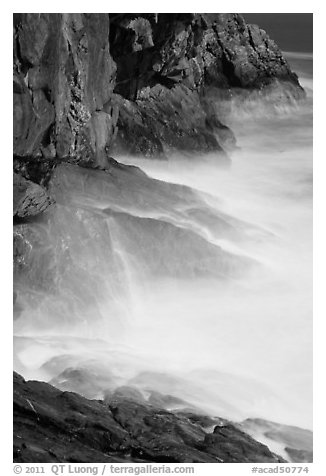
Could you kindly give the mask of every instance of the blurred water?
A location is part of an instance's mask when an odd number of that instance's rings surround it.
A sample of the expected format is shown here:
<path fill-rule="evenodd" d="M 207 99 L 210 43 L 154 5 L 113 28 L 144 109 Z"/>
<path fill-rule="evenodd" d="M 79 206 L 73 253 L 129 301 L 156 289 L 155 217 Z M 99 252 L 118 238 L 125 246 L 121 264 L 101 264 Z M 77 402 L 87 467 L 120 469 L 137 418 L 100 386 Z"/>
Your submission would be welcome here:
<path fill-rule="evenodd" d="M 238 420 L 249 417 L 258 417 L 311 428 L 312 326 L 311 269 L 312 257 L 312 58 L 289 55 L 289 60 L 293 61 L 307 90 L 307 99 L 295 107 L 276 107 L 274 111 L 255 95 L 241 102 L 235 100 L 227 120 L 237 138 L 238 148 L 233 154 L 231 168 L 220 168 L 214 155 L 203 158 L 172 156 L 168 162 L 124 157 L 118 159 L 139 166 L 147 175 L 134 170 L 114 168 L 109 174 L 66 166 L 58 168 L 51 187 L 59 205 L 43 218 L 18 230 L 30 246 L 27 259 L 29 266 L 17 271 L 16 282 L 21 312 L 15 323 L 16 335 L 15 345 L 16 369 L 27 377 L 51 380 L 67 368 L 82 368 L 101 379 L 94 396 L 101 397 L 106 387 L 131 384 L 146 391 L 150 389 L 177 396 L 213 414 Z"/>

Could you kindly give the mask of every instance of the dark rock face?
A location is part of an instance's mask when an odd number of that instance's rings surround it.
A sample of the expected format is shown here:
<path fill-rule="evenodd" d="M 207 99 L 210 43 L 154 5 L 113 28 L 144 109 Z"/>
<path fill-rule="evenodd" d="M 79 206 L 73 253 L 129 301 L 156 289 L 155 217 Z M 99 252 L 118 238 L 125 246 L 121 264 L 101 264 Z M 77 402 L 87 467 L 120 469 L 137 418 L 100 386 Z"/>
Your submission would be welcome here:
<path fill-rule="evenodd" d="M 232 132 L 219 121 L 218 97 L 210 95 L 210 89 L 249 88 L 263 88 L 277 79 L 293 86 L 293 94 L 299 97 L 302 93 L 296 75 L 292 72 L 275 43 L 255 25 L 247 25 L 239 14 L 81 14 L 14 14 L 14 154 L 18 157 L 53 159 L 72 158 L 81 165 L 104 165 L 107 152 L 114 142 L 119 128 L 119 136 L 116 150 L 148 156 L 161 156 L 174 149 L 189 152 L 220 151 L 234 142 Z"/>
<path fill-rule="evenodd" d="M 110 35 L 111 52 L 117 65 L 117 82 L 115 91 L 126 99 L 120 101 L 119 138 L 127 153 L 159 156 L 174 149 L 196 152 L 221 151 L 221 147 L 228 147 L 233 141 L 232 133 L 218 119 L 219 115 L 214 104 L 218 103 L 218 96 L 210 93 L 212 89 L 220 88 L 226 91 L 230 88 L 262 89 L 277 80 L 285 83 L 285 88 L 289 87 L 296 98 L 303 96 L 303 91 L 276 44 L 256 25 L 247 25 L 240 14 L 112 14 Z"/>
<path fill-rule="evenodd" d="M 260 29 L 257 25 L 247 25 L 240 14 L 203 14 L 200 20 L 206 24 L 207 29 L 205 36 L 211 35 L 211 29 L 216 34 L 215 38 L 211 42 L 211 46 L 215 60 L 204 63 L 207 70 L 208 81 L 215 83 L 215 76 L 220 76 L 225 84 L 232 87 L 259 88 L 271 83 L 275 78 L 299 85 L 297 75 L 292 73 L 288 64 L 275 42 L 269 38 L 265 31 Z"/>
<path fill-rule="evenodd" d="M 167 154 L 178 150 L 190 153 L 218 152 L 221 161 L 229 162 L 220 144 L 228 142 L 233 145 L 235 141 L 232 131 L 220 123 L 214 109 L 206 107 L 198 92 L 192 90 L 181 84 L 170 89 L 158 84 L 151 88 L 146 88 L 140 91 L 136 102 L 121 97 L 119 101 L 119 132 L 115 152 L 124 151 L 134 155 L 163 157 Z"/>
<path fill-rule="evenodd" d="M 101 402 L 87 400 L 73 393 L 63 392 L 47 384 L 38 382 L 25 382 L 23 378 L 16 374 L 14 380 L 14 460 L 23 462 L 40 462 L 63 461 L 71 462 L 112 461 L 122 461 L 114 456 L 117 450 L 125 451 L 130 446 L 128 434 L 117 424 L 111 414 Z"/>
<path fill-rule="evenodd" d="M 111 14 L 111 52 L 117 64 L 117 79 L 116 92 L 129 99 L 135 99 L 139 91 L 148 86 L 152 87 L 158 83 L 170 88 L 180 83 L 192 90 L 205 86 L 212 85 L 225 88 L 234 87 L 251 87 L 258 88 L 270 83 L 276 78 L 294 83 L 299 86 L 297 76 L 292 72 L 277 45 L 256 25 L 247 25 L 241 15 L 237 14 L 160 14 L 156 17 L 152 14 Z M 142 23 L 142 33 L 140 34 L 136 26 Z"/>
<path fill-rule="evenodd" d="M 14 462 L 121 462 L 125 461 L 176 462 L 280 462 L 284 460 L 269 451 L 267 447 L 256 441 L 229 423 L 215 427 L 213 434 L 207 434 L 200 423 L 203 417 L 192 420 L 188 414 L 176 414 L 136 401 L 134 393 L 130 395 L 125 389 L 116 392 L 107 404 L 96 400 L 88 400 L 75 393 L 63 392 L 45 383 L 33 381 L 26 382 L 20 375 L 14 373 Z"/>
<path fill-rule="evenodd" d="M 46 158 L 74 156 L 82 163 L 100 162 L 105 154 L 105 149 L 113 138 L 117 114 L 110 105 L 104 106 L 110 99 L 114 85 L 115 71 L 115 64 L 110 55 L 109 48 L 109 14 L 16 14 L 14 20 L 14 152 L 17 156 L 42 156 Z"/>

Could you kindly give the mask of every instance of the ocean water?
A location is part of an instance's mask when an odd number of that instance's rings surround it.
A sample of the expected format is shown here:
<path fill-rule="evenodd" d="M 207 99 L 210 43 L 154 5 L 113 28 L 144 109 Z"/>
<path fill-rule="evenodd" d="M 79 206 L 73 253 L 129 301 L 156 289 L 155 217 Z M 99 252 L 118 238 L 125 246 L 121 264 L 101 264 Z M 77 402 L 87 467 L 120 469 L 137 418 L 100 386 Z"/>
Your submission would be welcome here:
<path fill-rule="evenodd" d="M 153 390 L 184 399 L 186 403 L 209 413 L 239 421 L 252 416 L 312 429 L 312 421 L 312 55 L 287 52 L 287 56 L 307 93 L 306 101 L 288 106 L 280 104 L 272 108 L 256 95 L 234 100 L 225 119 L 236 135 L 238 148 L 231 154 L 231 167 L 220 167 L 217 156 L 195 157 L 171 156 L 167 162 L 129 157 L 116 157 L 121 163 L 137 165 L 141 170 L 115 167 L 109 174 L 66 166 L 58 167 L 50 188 L 57 200 L 57 206 L 43 217 L 17 229 L 17 237 L 29 250 L 15 278 L 19 309 L 15 323 L 15 369 L 28 378 L 52 381 L 61 388 L 81 390 L 68 372 L 77 368 L 83 376 L 82 394 L 98 399 L 108 390 L 123 384 L 135 386 L 146 394 Z"/>

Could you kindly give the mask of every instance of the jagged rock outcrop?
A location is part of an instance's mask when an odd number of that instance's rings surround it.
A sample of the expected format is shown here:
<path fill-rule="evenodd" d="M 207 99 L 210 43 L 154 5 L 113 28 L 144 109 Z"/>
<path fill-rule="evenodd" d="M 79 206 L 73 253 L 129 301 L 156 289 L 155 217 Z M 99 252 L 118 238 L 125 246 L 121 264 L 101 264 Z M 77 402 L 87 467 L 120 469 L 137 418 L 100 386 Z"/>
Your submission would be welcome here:
<path fill-rule="evenodd" d="M 182 83 L 190 89 L 195 89 L 211 85 L 222 88 L 237 87 L 248 87 L 259 88 L 271 83 L 275 78 L 296 84 L 300 90 L 297 77 L 291 70 L 275 42 L 269 38 L 267 34 L 256 25 L 247 25 L 243 17 L 238 14 L 219 13 L 213 14 L 160 14 L 156 17 L 152 14 L 138 14 L 112 14 L 110 39 L 112 55 L 117 64 L 117 79 L 116 92 L 130 99 L 135 99 L 140 91 L 145 87 L 159 83 L 169 88 L 176 84 Z"/>
<path fill-rule="evenodd" d="M 205 427 L 209 418 L 185 413 L 173 413 L 135 400 L 120 392 L 106 404 L 102 401 L 87 399 L 75 393 L 61 391 L 46 383 L 34 381 L 26 381 L 14 372 L 14 462 L 62 462 L 95 463 L 104 462 L 180 462 L 185 463 L 260 462 L 270 462 L 275 463 L 285 461 L 271 452 L 266 446 L 256 441 L 230 423 L 217 422 L 211 418 L 210 423 L 215 426 L 213 433 L 208 433 Z"/>
<path fill-rule="evenodd" d="M 150 156 L 161 156 L 173 150 L 192 152 L 220 151 L 235 142 L 232 132 L 220 122 L 217 96 L 211 94 L 212 88 L 226 91 L 230 88 L 262 88 L 279 79 L 298 97 L 302 94 L 296 75 L 292 72 L 275 43 L 255 25 L 247 25 L 239 14 L 42 14 L 14 14 L 14 153 L 16 157 L 52 159 L 71 158 L 81 165 L 103 165 L 108 151 L 112 149 L 119 127 L 119 139 L 115 150 Z"/>
<path fill-rule="evenodd" d="M 111 105 L 110 101 L 114 85 L 116 68 L 109 51 L 109 14 L 45 14 L 14 14 L 14 155 L 22 156 L 53 158 L 74 157 L 82 164 L 93 163 L 101 163 L 105 155 L 105 149 L 113 139 L 117 120 L 117 111 Z"/>
<path fill-rule="evenodd" d="M 120 101 L 119 136 L 122 147 L 126 152 L 143 155 L 163 155 L 174 150 L 198 152 L 220 151 L 234 143 L 231 131 L 221 124 L 218 104 L 220 94 L 227 96 L 230 88 L 260 89 L 280 81 L 279 90 L 288 90 L 295 99 L 303 95 L 297 76 L 293 73 L 276 44 L 256 25 L 247 25 L 240 14 L 112 14 L 110 36 L 111 52 L 117 65 L 117 80 L 115 91 L 125 99 Z"/>

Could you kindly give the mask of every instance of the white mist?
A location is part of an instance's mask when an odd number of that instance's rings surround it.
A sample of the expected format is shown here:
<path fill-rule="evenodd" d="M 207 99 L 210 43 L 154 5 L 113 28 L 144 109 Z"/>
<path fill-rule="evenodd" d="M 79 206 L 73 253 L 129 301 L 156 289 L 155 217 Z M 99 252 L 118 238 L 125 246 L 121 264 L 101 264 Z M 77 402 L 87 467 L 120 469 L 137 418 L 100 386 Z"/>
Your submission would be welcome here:
<path fill-rule="evenodd" d="M 20 283 L 26 306 L 16 325 L 16 369 L 28 378 L 50 379 L 67 366 L 82 366 L 114 374 L 116 384 L 132 384 L 144 389 L 151 388 L 183 398 L 188 402 L 216 415 L 238 420 L 250 417 L 259 417 L 308 428 L 312 427 L 312 256 L 312 130 L 311 97 L 297 108 L 271 114 L 258 103 L 249 105 L 230 116 L 229 123 L 236 135 L 239 148 L 233 153 L 231 167 L 222 169 L 216 165 L 216 157 L 196 158 L 171 157 L 168 162 L 123 158 L 123 162 L 137 164 L 151 177 L 169 183 L 186 185 L 196 190 L 197 200 L 229 219 L 243 236 L 239 239 L 224 235 L 194 218 L 190 221 L 187 212 L 188 191 L 172 192 L 181 200 L 169 203 L 166 195 L 156 192 L 156 185 L 149 189 L 115 193 L 110 197 L 105 193 L 81 189 L 60 205 L 48 227 L 45 242 L 54 253 L 56 266 L 64 271 L 56 277 L 57 293 L 26 291 L 26 283 Z M 176 253 L 174 276 L 170 257 L 174 244 L 174 236 L 166 225 L 150 238 L 152 223 L 141 238 L 142 224 L 107 214 L 107 210 L 126 213 L 132 217 L 159 219 L 180 229 L 192 232 L 236 257 L 249 257 L 259 263 L 237 277 L 225 278 L 179 276 L 178 249 Z M 65 236 L 69 236 L 70 256 L 76 270 L 64 265 Z M 169 260 L 167 276 L 152 275 L 153 261 L 159 254 L 159 263 L 154 266 L 164 268 Z M 191 241 L 182 266 L 201 251 Z M 61 364 L 49 371 L 48 361 L 61 358 Z M 86 306 L 83 299 L 90 288 L 93 302 Z"/>

